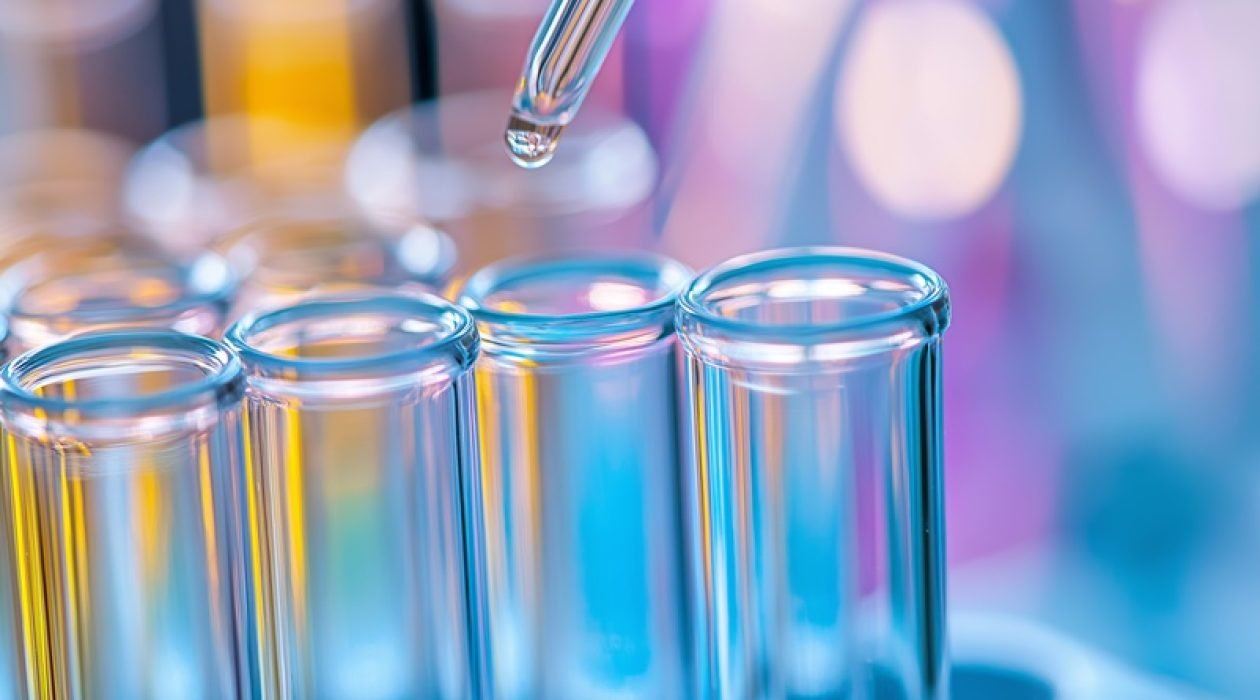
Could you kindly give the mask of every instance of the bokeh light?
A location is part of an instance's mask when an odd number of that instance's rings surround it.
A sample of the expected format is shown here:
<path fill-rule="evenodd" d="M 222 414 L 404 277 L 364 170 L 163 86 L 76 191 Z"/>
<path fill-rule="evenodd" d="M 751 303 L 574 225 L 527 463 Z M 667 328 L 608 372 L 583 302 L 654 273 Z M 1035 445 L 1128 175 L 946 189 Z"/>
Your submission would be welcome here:
<path fill-rule="evenodd" d="M 1139 134 L 1154 168 L 1172 189 L 1191 202 L 1207 209 L 1232 209 L 1248 203 L 1260 190 L 1260 79 L 1256 76 L 1260 58 L 1260 4 L 1249 0 L 1168 0 L 1153 6 L 1140 47 L 1137 84 L 1137 113 Z"/>
<path fill-rule="evenodd" d="M 946 219 L 967 214 L 983 204 L 1004 181 L 1019 142 L 1022 109 L 1019 78 L 1009 47 L 985 14 L 961 0 L 894 0 L 871 5 L 859 21 L 854 39 L 841 72 L 835 112 L 840 138 L 860 181 L 881 204 L 899 215 L 920 219 Z"/>

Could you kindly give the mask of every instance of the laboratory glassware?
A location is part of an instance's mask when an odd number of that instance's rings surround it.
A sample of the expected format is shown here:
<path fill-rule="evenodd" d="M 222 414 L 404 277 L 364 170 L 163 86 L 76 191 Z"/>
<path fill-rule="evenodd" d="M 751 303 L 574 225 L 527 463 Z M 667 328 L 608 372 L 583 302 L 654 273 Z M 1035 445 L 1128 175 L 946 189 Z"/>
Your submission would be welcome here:
<path fill-rule="evenodd" d="M 9 558 L 5 569 L 18 630 L 18 695 L 33 698 L 223 698 L 241 696 L 243 679 L 235 652 L 232 477 L 239 468 L 242 377 L 238 359 L 215 341 L 169 330 L 141 330 L 85 334 L 23 354 L 0 371 L 0 416 L 3 420 L 6 479 L 0 480 L 0 500 Z"/>
<path fill-rule="evenodd" d="M 685 356 L 691 453 L 686 491 L 697 672 L 694 697 L 773 699 L 835 697 L 942 700 L 948 696 L 941 443 L 940 344 L 950 314 L 946 284 L 928 268 L 900 258 L 845 248 L 800 248 L 737 257 L 700 275 L 679 297 L 677 324 Z"/>
<path fill-rule="evenodd" d="M 504 261 L 474 273 L 456 296 L 476 317 L 484 348 L 476 370 L 481 454 L 480 479 L 473 492 L 482 559 L 474 564 L 480 591 L 479 618 L 485 621 L 482 662 L 492 699 L 682 698 L 687 692 L 685 589 L 676 388 L 678 369 L 672 310 L 676 291 L 690 278 L 690 270 L 671 260 L 647 255 L 602 253 Z"/>
<path fill-rule="evenodd" d="M 395 235 L 381 231 L 351 217 L 271 216 L 245 226 L 231 235 L 217 247 L 228 260 L 241 283 L 233 316 L 237 317 L 249 309 L 285 305 L 313 292 L 360 288 L 394 289 L 437 292 L 445 286 L 456 259 L 455 243 L 443 232 L 428 225 L 416 224 Z"/>
<path fill-rule="evenodd" d="M 16 246 L 25 252 L 0 273 L 0 301 L 9 315 L 10 341 L 16 351 L 31 349 L 85 330 L 132 327 L 163 327 L 197 335 L 218 336 L 237 285 L 225 260 L 215 253 L 202 253 L 186 260 L 154 249 L 150 242 L 125 234 L 87 238 L 67 247 L 64 242 L 37 234 L 28 240 L 30 247 Z"/>
<path fill-rule="evenodd" d="M 503 157 L 500 139 L 502 108 L 508 93 L 492 91 L 447 96 L 395 112 L 379 120 L 358 139 L 347 160 L 346 189 L 362 215 L 382 230 L 401 231 L 417 225 L 432 225 L 452 235 L 460 254 L 458 269 L 465 274 L 507 257 L 561 250 L 640 247 L 650 244 L 653 237 L 648 202 L 658 180 L 658 159 L 642 129 L 627 117 L 589 106 L 566 135 L 566 146 L 546 169 L 527 173 Z"/>
<path fill-rule="evenodd" d="M 551 161 L 561 137 L 581 106 L 634 0 L 553 0 L 534 38 L 512 100 L 505 140 L 511 159 L 522 167 L 537 168 Z"/>
<path fill-rule="evenodd" d="M 474 324 L 466 311 L 435 296 L 372 292 L 318 294 L 286 307 L 247 315 L 228 330 L 227 342 L 240 353 L 247 374 L 245 506 L 248 522 L 251 583 L 247 615 L 254 631 L 247 643 L 265 697 L 407 698 L 467 698 L 476 693 L 465 572 L 462 481 L 476 472 L 471 368 L 479 348 Z"/>

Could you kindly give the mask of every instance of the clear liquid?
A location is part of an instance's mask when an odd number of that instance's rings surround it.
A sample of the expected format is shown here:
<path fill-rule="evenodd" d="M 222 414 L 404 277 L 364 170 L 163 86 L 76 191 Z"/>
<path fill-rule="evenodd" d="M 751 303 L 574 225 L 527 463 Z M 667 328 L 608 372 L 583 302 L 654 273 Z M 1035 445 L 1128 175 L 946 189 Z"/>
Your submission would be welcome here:
<path fill-rule="evenodd" d="M 565 127 L 560 125 L 544 125 L 535 123 L 518 114 L 512 114 L 505 135 L 505 140 L 509 154 L 516 164 L 527 169 L 535 169 L 547 164 L 553 157 Z"/>

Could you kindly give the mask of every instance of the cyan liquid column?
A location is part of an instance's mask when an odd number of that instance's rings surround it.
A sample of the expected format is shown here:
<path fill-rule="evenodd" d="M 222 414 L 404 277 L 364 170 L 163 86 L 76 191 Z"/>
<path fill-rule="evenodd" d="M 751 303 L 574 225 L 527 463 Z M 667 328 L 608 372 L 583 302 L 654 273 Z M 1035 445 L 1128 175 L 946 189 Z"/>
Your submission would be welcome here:
<path fill-rule="evenodd" d="M 32 698 L 230 698 L 244 694 L 235 648 L 232 477 L 240 467 L 240 404 L 243 380 L 238 359 L 215 341 L 168 331 L 118 331 L 83 335 L 19 356 L 0 373 L 6 478 L 0 481 L 0 508 L 10 549 L 6 569 L 18 624 L 18 696 Z M 120 392 L 119 376 L 130 378 Z"/>
<path fill-rule="evenodd" d="M 756 254 L 734 259 L 701 275 L 680 296 L 677 328 L 686 353 L 689 432 L 693 447 L 686 485 L 696 639 L 697 685 L 692 695 L 697 698 L 758 699 L 846 698 L 940 700 L 948 697 L 940 429 L 940 341 L 949 317 L 947 288 L 933 271 L 904 259 L 842 248 L 804 248 Z"/>
<path fill-rule="evenodd" d="M 246 403 L 247 457 L 244 478 L 251 575 L 249 649 L 266 698 L 474 698 L 472 638 L 466 603 L 461 485 L 476 469 L 471 367 L 479 350 L 474 324 L 467 311 L 431 295 L 372 294 L 321 295 L 281 309 L 246 316 L 228 331 L 228 342 L 241 354 L 248 378 Z"/>
<path fill-rule="evenodd" d="M 484 268 L 469 279 L 457 298 L 474 312 L 484 345 L 477 371 L 482 466 L 476 512 L 482 559 L 474 565 L 486 595 L 480 614 L 487 624 L 483 663 L 491 684 L 487 697 L 507 699 L 685 698 L 686 642 L 676 385 L 678 371 L 672 309 L 676 293 L 691 272 L 673 261 L 648 256 L 594 255 L 586 257 L 514 260 Z"/>

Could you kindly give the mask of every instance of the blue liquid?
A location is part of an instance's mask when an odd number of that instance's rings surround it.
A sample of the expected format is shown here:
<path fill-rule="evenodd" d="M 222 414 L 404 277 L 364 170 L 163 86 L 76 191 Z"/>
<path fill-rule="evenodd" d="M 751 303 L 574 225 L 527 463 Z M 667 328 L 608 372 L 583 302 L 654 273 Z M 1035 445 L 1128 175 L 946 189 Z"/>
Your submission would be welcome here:
<path fill-rule="evenodd" d="M 478 271 L 465 285 L 460 301 L 474 310 L 482 334 L 482 354 L 476 367 L 481 469 L 475 498 L 481 554 L 474 566 L 483 589 L 483 664 L 489 683 L 487 697 L 505 700 L 581 700 L 687 698 L 685 579 L 680 494 L 680 449 L 677 416 L 678 347 L 672 331 L 673 293 L 691 273 L 677 263 L 647 256 L 593 255 L 583 257 L 510 262 Z"/>

